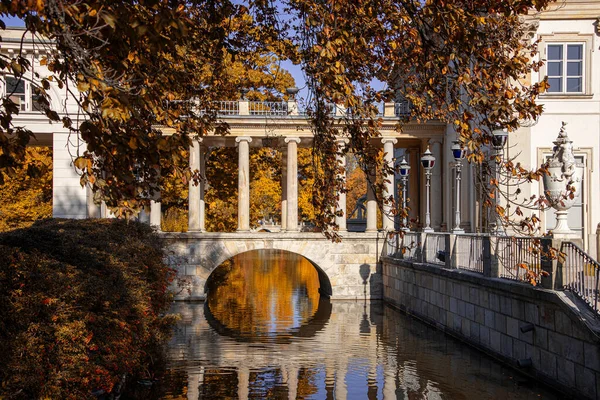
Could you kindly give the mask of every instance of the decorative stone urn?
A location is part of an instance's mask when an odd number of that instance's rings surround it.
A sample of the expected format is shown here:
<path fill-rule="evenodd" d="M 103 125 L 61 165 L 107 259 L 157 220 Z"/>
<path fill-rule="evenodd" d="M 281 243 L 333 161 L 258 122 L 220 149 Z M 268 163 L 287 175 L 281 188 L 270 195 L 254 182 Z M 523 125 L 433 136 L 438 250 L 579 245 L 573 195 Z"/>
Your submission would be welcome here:
<path fill-rule="evenodd" d="M 581 194 L 584 165 L 577 162 L 573 153 L 572 141 L 568 137 L 565 128 L 566 123 L 563 123 L 558 138 L 554 141 L 553 156 L 544 164 L 549 174 L 543 176 L 543 181 L 546 197 L 555 211 L 557 222 L 556 226 L 552 231 L 554 237 L 578 237 L 577 233 L 571 230 L 568 225 L 568 210 L 575 204 L 576 200 Z"/>

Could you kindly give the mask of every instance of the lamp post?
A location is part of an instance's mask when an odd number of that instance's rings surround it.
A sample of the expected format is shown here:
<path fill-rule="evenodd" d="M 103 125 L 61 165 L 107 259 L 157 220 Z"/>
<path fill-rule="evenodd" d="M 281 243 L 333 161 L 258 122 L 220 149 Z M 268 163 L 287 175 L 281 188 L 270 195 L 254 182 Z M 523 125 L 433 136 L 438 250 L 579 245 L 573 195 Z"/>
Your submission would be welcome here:
<path fill-rule="evenodd" d="M 424 168 L 425 172 L 426 182 L 426 201 L 425 226 L 423 230 L 425 232 L 434 232 L 433 228 L 431 228 L 430 205 L 430 186 L 432 171 L 436 161 L 428 146 L 421 159 L 421 163 Z"/>
<path fill-rule="evenodd" d="M 505 234 L 501 217 L 497 210 L 497 208 L 501 206 L 500 201 L 500 189 L 499 185 L 500 179 L 500 171 L 502 160 L 504 147 L 508 137 L 508 132 L 503 129 L 497 129 L 492 131 L 493 136 L 492 139 L 492 143 L 495 151 L 494 156 L 495 169 L 494 173 L 497 184 L 497 192 L 495 197 L 496 209 L 494 210 L 495 216 L 495 221 L 492 228 L 491 233 L 499 236 Z"/>
<path fill-rule="evenodd" d="M 404 156 L 399 166 L 399 169 L 401 178 L 402 186 L 402 194 L 403 192 L 402 201 L 403 212 L 404 214 L 406 209 L 407 187 L 408 178 L 409 176 L 411 167 L 406 161 Z M 408 219 L 405 213 L 402 222 L 403 225 L 402 230 L 405 231 L 410 231 L 408 224 Z"/>
<path fill-rule="evenodd" d="M 455 160 L 456 173 L 456 177 L 455 216 L 454 227 L 451 232 L 455 234 L 460 233 L 464 233 L 464 230 L 460 226 L 461 221 L 460 212 L 460 193 L 461 175 L 462 161 L 465 156 L 465 151 L 459 141 L 455 139 L 451 148 L 453 156 Z"/>

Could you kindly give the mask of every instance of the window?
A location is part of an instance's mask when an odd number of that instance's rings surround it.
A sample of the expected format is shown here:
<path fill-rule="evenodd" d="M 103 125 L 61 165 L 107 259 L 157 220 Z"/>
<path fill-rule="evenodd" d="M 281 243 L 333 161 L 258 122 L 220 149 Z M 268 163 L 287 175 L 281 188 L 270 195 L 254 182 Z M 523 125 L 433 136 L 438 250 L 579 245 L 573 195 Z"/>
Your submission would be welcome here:
<path fill-rule="evenodd" d="M 38 101 L 40 95 L 36 93 L 32 84 L 24 79 L 18 79 L 12 76 L 4 76 L 3 78 L 4 82 L 0 82 L 0 84 L 4 83 L 4 89 L 1 93 L 8 95 L 13 102 L 18 106 L 20 111 L 43 111 Z"/>
<path fill-rule="evenodd" d="M 592 65 L 593 35 L 578 33 L 554 33 L 538 35 L 541 41 L 539 45 L 541 59 L 545 61 L 539 72 L 540 81 L 547 76 L 550 87 L 540 98 L 584 98 L 589 99 L 593 98 L 591 73 L 595 70 Z"/>
<path fill-rule="evenodd" d="M 560 44 L 548 44 L 547 49 L 547 69 L 548 83 L 550 84 L 549 93 L 584 93 L 584 44 L 580 43 L 562 43 Z"/>
<path fill-rule="evenodd" d="M 10 95 L 10 100 L 14 102 L 22 112 L 27 110 L 26 98 L 27 100 L 26 91 L 26 87 L 24 79 L 19 80 L 15 78 L 10 76 L 6 76 L 6 95 Z"/>

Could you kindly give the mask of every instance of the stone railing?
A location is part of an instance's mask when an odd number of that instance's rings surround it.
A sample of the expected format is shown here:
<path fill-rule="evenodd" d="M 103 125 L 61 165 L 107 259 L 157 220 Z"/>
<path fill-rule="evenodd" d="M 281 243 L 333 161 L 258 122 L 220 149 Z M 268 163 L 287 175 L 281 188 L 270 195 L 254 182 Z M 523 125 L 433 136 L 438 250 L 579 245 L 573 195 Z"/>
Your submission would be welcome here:
<path fill-rule="evenodd" d="M 300 110 L 298 104 L 295 100 L 285 101 L 260 101 L 234 100 L 232 101 L 216 101 L 212 103 L 212 109 L 220 116 L 248 116 L 253 117 L 276 116 L 287 116 L 306 117 L 307 113 L 306 110 Z M 392 103 L 383 103 L 378 106 L 377 116 L 387 118 L 396 118 L 409 116 L 411 111 L 410 103 L 406 101 Z M 336 117 L 344 117 L 352 115 L 352 109 L 331 104 L 327 106 L 329 115 Z M 183 106 L 194 113 L 204 114 L 208 111 L 199 107 L 197 103 L 193 101 L 180 101 L 177 100 L 168 102 L 170 104 Z"/>

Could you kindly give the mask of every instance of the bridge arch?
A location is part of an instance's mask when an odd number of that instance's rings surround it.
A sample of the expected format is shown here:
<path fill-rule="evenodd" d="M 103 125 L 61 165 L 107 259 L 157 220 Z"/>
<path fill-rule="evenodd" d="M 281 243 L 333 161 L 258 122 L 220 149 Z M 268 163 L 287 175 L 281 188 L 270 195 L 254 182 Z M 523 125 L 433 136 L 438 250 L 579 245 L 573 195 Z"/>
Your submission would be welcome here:
<path fill-rule="evenodd" d="M 262 250 L 267 251 L 271 250 L 281 252 L 298 255 L 308 261 L 315 269 L 317 273 L 319 281 L 319 294 L 324 297 L 329 298 L 332 296 L 332 287 L 330 279 L 326 272 L 310 257 L 284 248 L 286 246 L 276 246 L 276 247 L 262 248 L 256 248 L 236 253 L 220 262 L 212 269 L 204 284 L 204 296 L 208 295 L 208 288 L 215 271 L 225 263 L 225 262 L 243 254 Z M 283 248 L 275 248 L 277 247 L 282 247 Z M 224 258 L 221 257 L 217 259 Z"/>

